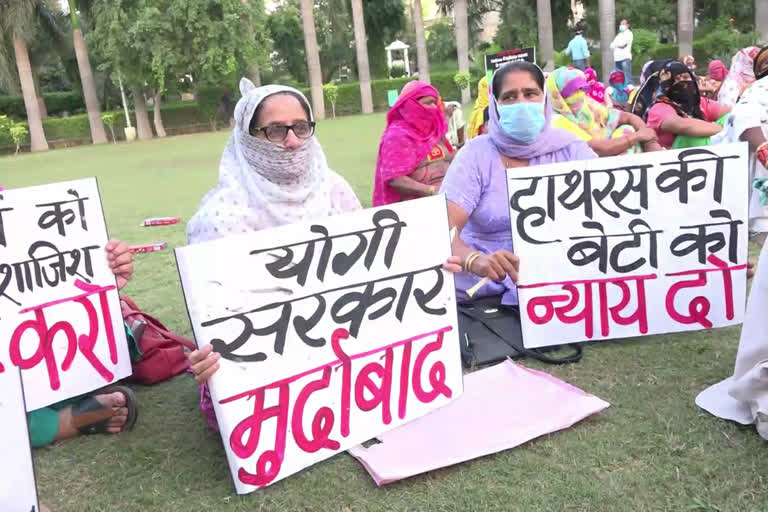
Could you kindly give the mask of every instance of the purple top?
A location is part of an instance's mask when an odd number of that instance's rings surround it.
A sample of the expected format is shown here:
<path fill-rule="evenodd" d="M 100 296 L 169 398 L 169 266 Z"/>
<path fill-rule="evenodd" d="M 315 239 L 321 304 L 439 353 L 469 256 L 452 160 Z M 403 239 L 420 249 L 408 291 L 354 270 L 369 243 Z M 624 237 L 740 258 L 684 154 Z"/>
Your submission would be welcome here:
<path fill-rule="evenodd" d="M 441 193 L 446 194 L 447 199 L 460 207 L 469 215 L 469 219 L 460 236 L 464 243 L 472 249 L 488 254 L 503 249 L 513 251 L 506 173 L 499 152 L 488 134 L 471 139 L 458 153 L 447 172 L 441 187 Z M 530 166 L 561 162 L 594 159 L 598 157 L 585 142 L 579 141 L 566 145 L 561 149 L 529 159 Z M 515 306 L 518 302 L 517 288 L 508 276 L 502 283 L 489 281 L 479 290 L 474 298 L 503 295 L 502 304 Z M 460 303 L 470 299 L 465 293 L 481 279 L 469 273 L 460 273 L 455 276 L 457 299 Z"/>

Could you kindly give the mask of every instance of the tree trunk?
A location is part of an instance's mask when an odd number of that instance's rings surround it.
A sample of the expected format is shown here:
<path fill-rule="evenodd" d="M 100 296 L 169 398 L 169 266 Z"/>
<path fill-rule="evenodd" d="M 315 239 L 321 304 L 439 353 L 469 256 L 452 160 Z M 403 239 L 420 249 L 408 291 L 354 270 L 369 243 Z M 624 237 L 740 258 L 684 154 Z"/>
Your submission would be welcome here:
<path fill-rule="evenodd" d="M 366 29 L 365 28 L 362 0 L 351 0 L 356 50 L 358 69 L 358 76 L 361 96 L 362 114 L 369 114 L 373 112 L 373 105 L 369 63 L 368 55 Z M 335 116 L 335 107 L 334 109 L 334 118 Z"/>
<path fill-rule="evenodd" d="M 39 108 L 41 119 L 44 120 L 48 118 L 48 114 L 47 109 L 43 95 L 40 89 L 39 82 L 37 75 L 33 68 L 33 76 L 36 96 Z"/>
<path fill-rule="evenodd" d="M 85 41 L 81 29 L 73 29 L 73 40 L 84 97 L 89 120 L 91 135 L 94 144 L 100 144 L 108 142 L 103 122 L 101 118 L 100 103 L 98 97 Z"/>
<path fill-rule="evenodd" d="M 755 14 L 756 28 L 761 44 L 764 45 L 768 44 L 768 0 L 755 0 Z"/>
<path fill-rule="evenodd" d="M 469 73 L 469 40 L 467 6 L 467 0 L 455 0 L 454 5 L 455 26 L 459 72 L 465 73 Z M 471 97 L 470 90 L 468 87 L 461 90 L 461 99 L 463 105 L 471 102 Z"/>
<path fill-rule="evenodd" d="M 553 31 L 551 9 L 551 5 L 550 0 L 537 0 L 538 37 L 540 50 L 545 62 L 544 70 L 548 72 L 554 70 L 554 54 Z"/>
<path fill-rule="evenodd" d="M 412 8 L 413 12 L 413 19 L 415 27 L 417 52 L 417 56 L 419 79 L 430 84 L 429 66 L 426 39 L 423 18 L 423 12 L 421 4 L 421 0 L 414 0 Z"/>
<path fill-rule="evenodd" d="M 164 127 L 161 115 L 161 93 L 155 93 L 153 103 L 154 125 L 157 136 L 162 138 L 167 136 Z"/>
<path fill-rule="evenodd" d="M 308 70 L 314 117 L 317 121 L 325 119 L 325 109 L 322 76 L 322 71 L 320 63 L 319 52 L 314 21 L 312 0 L 301 0 L 301 10 L 305 43 L 306 55 L 308 63 Z"/>
<path fill-rule="evenodd" d="M 609 77 L 614 65 L 613 51 L 610 46 L 615 36 L 616 19 L 615 14 L 615 4 L 614 0 L 599 0 L 600 35 L 601 41 L 602 73 L 602 79 L 604 83 L 609 83 Z"/>
<path fill-rule="evenodd" d="M 142 91 L 139 87 L 135 87 L 131 90 L 133 91 L 138 137 L 141 140 L 148 140 L 153 138 L 153 133 L 149 121 L 145 99 Z"/>
<path fill-rule="evenodd" d="M 256 87 L 260 87 L 262 85 L 261 82 L 260 71 L 257 63 L 249 66 L 247 71 L 248 77 L 254 84 Z M 254 34 L 253 27 L 249 25 L 246 29 L 247 31 L 247 37 L 249 42 L 253 43 L 255 35 Z M 241 2 L 247 9 L 252 7 L 249 0 L 241 0 Z"/>
<path fill-rule="evenodd" d="M 678 10 L 678 33 L 679 55 L 688 55 L 693 53 L 694 12 L 693 5 L 693 0 L 680 0 L 677 2 Z"/>
<path fill-rule="evenodd" d="M 260 71 L 258 65 L 253 65 L 249 67 L 248 75 L 250 79 L 256 87 L 261 87 L 262 83 L 261 82 Z"/>
<path fill-rule="evenodd" d="M 26 42 L 20 38 L 14 38 L 13 41 L 16 64 L 19 75 L 28 121 L 31 144 L 31 151 L 44 151 L 49 149 L 44 131 L 38 103 L 35 93 L 34 81 Z"/>

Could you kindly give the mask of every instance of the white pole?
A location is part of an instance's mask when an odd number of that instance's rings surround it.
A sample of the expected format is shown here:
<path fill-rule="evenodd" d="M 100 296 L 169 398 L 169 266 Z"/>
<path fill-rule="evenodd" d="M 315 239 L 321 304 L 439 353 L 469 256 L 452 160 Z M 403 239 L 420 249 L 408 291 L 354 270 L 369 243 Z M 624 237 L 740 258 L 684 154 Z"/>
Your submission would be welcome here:
<path fill-rule="evenodd" d="M 407 47 L 404 51 L 405 57 L 405 65 L 406 75 L 409 76 L 411 75 L 410 70 L 410 65 L 409 60 L 408 49 Z"/>
<path fill-rule="evenodd" d="M 127 101 L 119 70 L 118 71 L 118 80 L 125 116 L 126 121 L 128 128 L 131 128 L 132 126 L 129 114 L 127 107 Z"/>

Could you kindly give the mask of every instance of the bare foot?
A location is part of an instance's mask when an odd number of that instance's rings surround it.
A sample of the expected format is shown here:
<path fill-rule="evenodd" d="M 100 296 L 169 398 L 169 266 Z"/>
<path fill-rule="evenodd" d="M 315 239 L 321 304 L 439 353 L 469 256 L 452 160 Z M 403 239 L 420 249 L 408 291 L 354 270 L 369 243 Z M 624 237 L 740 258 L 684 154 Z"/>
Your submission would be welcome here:
<path fill-rule="evenodd" d="M 105 406 L 113 408 L 114 415 L 107 423 L 108 428 L 106 429 L 111 433 L 120 433 L 124 425 L 126 424 L 128 415 L 128 409 L 125 407 L 126 403 L 125 397 L 122 393 L 116 392 L 114 393 L 94 396 L 95 399 Z"/>

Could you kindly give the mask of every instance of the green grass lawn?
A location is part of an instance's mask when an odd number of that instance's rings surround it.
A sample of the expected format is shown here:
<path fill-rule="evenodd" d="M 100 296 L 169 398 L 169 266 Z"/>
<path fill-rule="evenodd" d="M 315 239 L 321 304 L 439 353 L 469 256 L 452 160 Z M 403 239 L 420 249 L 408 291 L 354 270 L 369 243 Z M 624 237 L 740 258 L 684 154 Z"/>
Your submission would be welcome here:
<path fill-rule="evenodd" d="M 142 410 L 136 430 L 121 436 L 88 436 L 34 452 L 41 500 L 56 511 L 174 512 L 209 511 L 312 510 L 356 511 L 361 510 L 667 511 L 768 511 L 768 460 L 764 444 L 752 428 L 743 428 L 714 418 L 697 409 L 693 399 L 700 390 L 731 373 L 740 329 L 730 329 L 599 343 L 586 347 L 583 362 L 558 368 L 526 361 L 612 403 L 611 408 L 571 429 L 545 437 L 518 448 L 379 488 L 355 459 L 342 453 L 261 491 L 240 498 L 234 493 L 220 438 L 208 430 L 198 410 L 197 386 L 188 374 L 152 388 L 137 388 Z M 189 220 L 204 193 L 216 183 L 218 162 L 228 134 L 221 132 L 114 146 L 84 147 L 0 159 L 0 185 L 16 187 L 90 176 L 98 176 L 111 235 L 134 244 L 166 240 L 171 248 L 185 244 L 184 223 L 172 227 L 139 228 L 144 217 L 177 215 Z M 383 114 L 321 122 L 318 133 L 332 167 L 348 178 L 364 204 L 369 205 L 378 141 L 384 125 Z M 172 251 L 137 256 L 135 281 L 125 290 L 138 304 L 180 333 L 191 336 Z"/>

